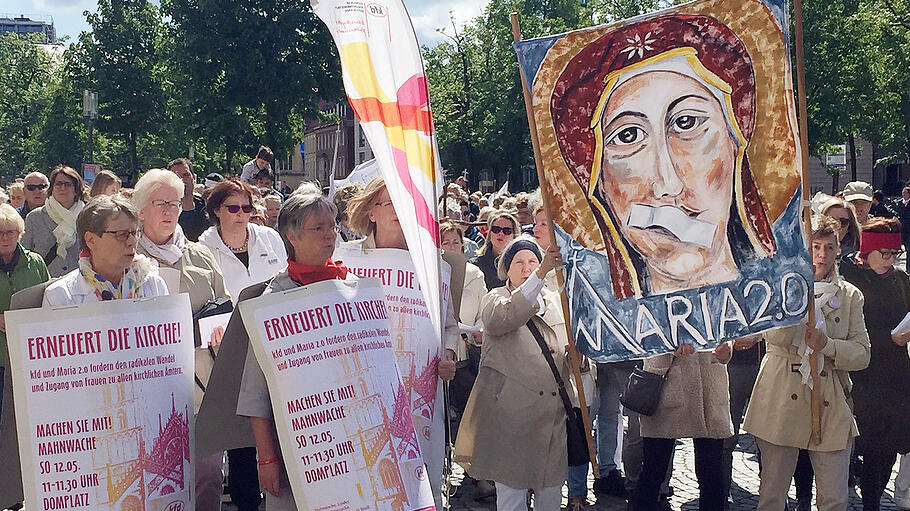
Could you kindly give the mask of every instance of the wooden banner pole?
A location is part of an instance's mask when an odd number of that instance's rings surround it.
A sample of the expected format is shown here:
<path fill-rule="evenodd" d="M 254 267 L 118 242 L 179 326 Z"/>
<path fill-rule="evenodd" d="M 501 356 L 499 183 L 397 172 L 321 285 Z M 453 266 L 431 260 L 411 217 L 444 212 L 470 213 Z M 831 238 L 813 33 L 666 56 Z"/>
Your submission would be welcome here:
<path fill-rule="evenodd" d="M 557 268 L 556 272 L 569 347 L 568 353 L 570 365 L 577 391 L 587 442 L 591 465 L 595 479 L 600 477 L 598 470 L 590 417 L 588 411 L 580 369 L 580 354 L 576 347 L 571 325 L 569 306 L 565 288 L 565 277 L 562 268 Z M 543 204 L 547 215 L 551 239 L 555 241 L 554 225 L 552 221 L 551 206 L 551 192 L 545 175 L 540 153 L 539 143 L 533 111 L 530 90 L 523 68 L 519 65 L 521 80 L 535 161 Z M 522 39 L 519 26 L 518 12 L 512 12 L 510 18 L 514 41 L 518 41 Z"/>
<path fill-rule="evenodd" d="M 808 139 L 807 105 L 806 84 L 802 0 L 794 0 L 795 35 L 795 44 L 797 64 L 797 83 L 799 131 L 801 151 L 803 218 L 807 235 L 811 233 L 811 210 L 808 205 L 810 198 L 810 178 L 808 168 L 809 149 Z M 820 394 L 818 374 L 818 353 L 814 350 L 810 357 L 810 366 L 813 385 L 811 392 L 811 426 L 813 442 L 817 444 L 821 442 L 820 410 Z M 810 292 L 808 298 L 808 327 L 815 327 L 815 319 L 814 294 Z"/>

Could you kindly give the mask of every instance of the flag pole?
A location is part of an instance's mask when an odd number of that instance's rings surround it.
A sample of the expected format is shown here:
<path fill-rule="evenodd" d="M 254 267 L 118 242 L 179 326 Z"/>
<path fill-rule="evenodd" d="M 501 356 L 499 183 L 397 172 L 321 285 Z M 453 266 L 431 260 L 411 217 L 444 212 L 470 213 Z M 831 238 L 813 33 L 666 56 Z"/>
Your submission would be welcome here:
<path fill-rule="evenodd" d="M 809 155 L 808 140 L 807 103 L 805 69 L 805 61 L 802 0 L 794 0 L 795 34 L 795 45 L 797 64 L 798 117 L 801 155 L 803 217 L 806 233 L 811 234 L 811 210 L 808 205 L 810 198 L 808 162 Z M 810 368 L 813 385 L 810 393 L 811 423 L 812 441 L 817 444 L 821 442 L 820 409 L 820 394 L 818 374 L 818 351 L 813 351 L 810 355 Z M 814 294 L 810 292 L 807 298 L 808 302 L 808 326 L 815 327 L 815 319 Z"/>
<path fill-rule="evenodd" d="M 568 356 L 578 396 L 586 437 L 590 461 L 595 478 L 601 477 L 598 470 L 591 427 L 591 422 L 584 393 L 584 388 L 581 376 L 579 359 L 580 355 L 576 347 L 571 325 L 569 305 L 565 289 L 565 279 L 562 268 L 557 268 L 556 272 L 569 347 Z M 535 161 L 544 209 L 547 213 L 549 231 L 552 240 L 556 240 L 551 212 L 551 192 L 545 174 L 540 154 L 539 143 L 533 111 L 529 86 L 523 70 L 519 63 L 519 69 Z M 512 12 L 510 16 L 511 26 L 514 40 L 519 42 L 522 38 L 519 26 L 518 12 Z"/>

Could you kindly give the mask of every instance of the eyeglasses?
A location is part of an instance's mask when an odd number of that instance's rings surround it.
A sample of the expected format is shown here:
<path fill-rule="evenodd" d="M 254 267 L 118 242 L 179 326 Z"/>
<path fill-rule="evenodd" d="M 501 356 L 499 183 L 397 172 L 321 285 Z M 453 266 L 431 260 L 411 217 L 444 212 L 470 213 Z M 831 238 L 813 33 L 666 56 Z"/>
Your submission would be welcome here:
<path fill-rule="evenodd" d="M 18 230 L 0 230 L 0 238 L 3 238 L 18 237 L 20 233 Z"/>
<path fill-rule="evenodd" d="M 389 206 L 392 205 L 392 201 L 390 199 L 389 201 L 377 202 L 374 204 L 376 205 L 384 208 Z"/>
<path fill-rule="evenodd" d="M 330 231 L 334 234 L 338 234 L 340 231 L 340 226 L 336 225 L 329 226 L 331 227 L 323 226 L 318 226 L 310 228 L 301 228 L 301 231 L 311 232 L 318 236 L 319 235 L 325 234 Z"/>
<path fill-rule="evenodd" d="M 506 235 L 511 235 L 514 233 L 514 229 L 511 227 L 504 227 L 493 225 L 490 229 L 491 233 L 497 234 L 502 233 Z"/>
<path fill-rule="evenodd" d="M 841 223 L 839 224 L 843 227 L 847 227 L 851 223 L 851 219 L 847 218 L 835 218 Z"/>
<path fill-rule="evenodd" d="M 134 229 L 126 229 L 122 230 L 107 230 L 102 232 L 105 234 L 112 234 L 118 242 L 125 242 L 131 237 L 138 239 L 138 230 Z"/>
<path fill-rule="evenodd" d="M 904 252 L 904 250 L 888 250 L 878 249 L 878 251 L 884 259 L 895 258 L 895 259 L 901 256 Z"/>
<path fill-rule="evenodd" d="M 180 209 L 183 207 L 181 201 L 173 201 L 153 200 L 150 204 L 155 208 L 159 210 Z"/>
<path fill-rule="evenodd" d="M 60 179 L 62 180 L 56 180 L 53 185 L 56 188 L 72 188 L 75 186 L 73 182 L 65 179 Z"/>
<path fill-rule="evenodd" d="M 25 187 L 28 191 L 32 191 L 32 192 L 40 190 L 43 190 L 47 188 L 47 184 L 41 183 L 43 184 L 31 184 L 25 185 Z"/>
<path fill-rule="evenodd" d="M 251 213 L 254 209 L 252 205 L 247 204 L 245 205 L 223 205 L 223 207 L 227 209 L 230 214 L 235 214 L 242 210 L 245 213 Z"/>

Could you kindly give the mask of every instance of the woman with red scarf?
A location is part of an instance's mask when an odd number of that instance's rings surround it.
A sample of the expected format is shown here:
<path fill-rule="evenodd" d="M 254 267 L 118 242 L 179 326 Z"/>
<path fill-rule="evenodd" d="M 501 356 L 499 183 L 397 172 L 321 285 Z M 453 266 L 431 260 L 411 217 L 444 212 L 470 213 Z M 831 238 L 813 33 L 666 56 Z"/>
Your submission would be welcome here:
<path fill-rule="evenodd" d="M 907 347 L 910 333 L 894 334 L 890 333 L 910 310 L 910 279 L 905 272 L 893 266 L 901 252 L 901 223 L 895 219 L 876 218 L 863 226 L 858 254 L 843 257 L 839 268 L 843 278 L 861 290 L 865 298 L 864 309 L 865 322 L 871 344 L 871 358 L 867 369 L 852 372 L 854 409 L 860 436 L 856 440 L 856 452 L 864 458 L 860 484 L 864 511 L 876 511 L 880 509 L 880 499 L 890 478 L 897 454 L 910 452 L 910 358 Z"/>
<path fill-rule="evenodd" d="M 335 222 L 337 212 L 333 203 L 314 188 L 296 191 L 285 203 L 279 212 L 277 228 L 285 244 L 289 257 L 287 270 L 276 275 L 268 284 L 263 294 L 283 291 L 325 280 L 354 278 L 343 265 L 334 263 L 329 259 L 334 251 L 338 228 Z M 244 368 L 236 414 L 249 417 L 255 439 L 260 484 L 266 492 L 266 507 L 267 511 L 282 510 L 296 510 L 287 475 L 281 458 L 268 390 L 264 376 L 252 350 L 248 350 Z"/>

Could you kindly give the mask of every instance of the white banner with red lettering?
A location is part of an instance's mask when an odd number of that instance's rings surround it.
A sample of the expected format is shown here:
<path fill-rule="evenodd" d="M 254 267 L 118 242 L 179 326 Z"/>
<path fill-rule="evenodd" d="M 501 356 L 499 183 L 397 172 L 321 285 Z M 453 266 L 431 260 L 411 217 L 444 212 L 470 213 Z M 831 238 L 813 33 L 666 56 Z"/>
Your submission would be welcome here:
<path fill-rule="evenodd" d="M 384 291 L 375 279 L 325 281 L 240 302 L 239 307 L 250 338 L 250 344 L 266 378 L 283 460 L 298 509 L 345 511 L 393 509 L 408 511 L 434 510 L 434 502 L 419 445 L 412 441 L 414 430 L 409 401 L 396 364 Z"/>
<path fill-rule="evenodd" d="M 194 509 L 194 337 L 188 296 L 184 294 L 147 299 L 107 301 L 53 309 L 14 310 L 5 313 L 25 498 L 29 511 L 84 509 L 111 511 L 129 510 L 160 511 Z"/>
<path fill-rule="evenodd" d="M 416 439 L 427 463 L 430 480 L 436 493 L 441 488 L 445 441 L 444 418 L 442 407 L 442 383 L 437 374 L 437 366 L 444 352 L 444 347 L 433 323 L 411 259 L 407 251 L 398 249 L 364 249 L 358 243 L 348 243 L 337 247 L 332 260 L 340 260 L 352 273 L 365 278 L 376 278 L 381 281 L 388 305 L 392 338 L 397 361 L 412 408 L 412 415 L 416 430 Z M 442 261 L 440 288 L 445 299 L 441 302 L 442 312 L 446 311 L 449 293 L 450 267 Z"/>

